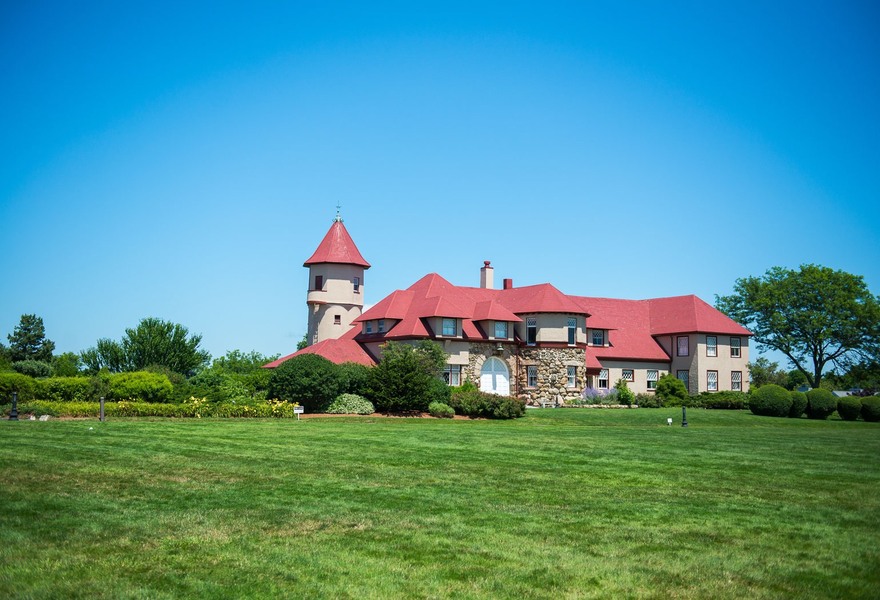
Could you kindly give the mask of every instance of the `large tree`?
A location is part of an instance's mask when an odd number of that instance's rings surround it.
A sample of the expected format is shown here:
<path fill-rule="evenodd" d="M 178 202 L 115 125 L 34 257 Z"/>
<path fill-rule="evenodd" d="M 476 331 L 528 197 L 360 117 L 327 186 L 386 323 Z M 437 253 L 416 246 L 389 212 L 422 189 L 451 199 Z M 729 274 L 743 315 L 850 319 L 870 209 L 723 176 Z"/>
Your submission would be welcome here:
<path fill-rule="evenodd" d="M 151 317 L 142 320 L 136 328 L 126 329 L 125 334 L 120 342 L 107 339 L 99 339 L 96 348 L 90 348 L 82 353 L 83 362 L 91 372 L 106 368 L 112 372 L 141 370 L 149 366 L 160 366 L 187 376 L 192 375 L 207 364 L 210 359 L 209 353 L 198 348 L 201 341 L 201 335 L 189 335 L 188 329 L 181 325 Z"/>
<path fill-rule="evenodd" d="M 42 361 L 48 363 L 52 360 L 52 355 L 55 348 L 55 343 L 45 337 L 45 328 L 42 318 L 32 314 L 25 314 L 21 316 L 19 325 L 15 327 L 14 332 L 6 337 L 10 343 L 9 356 L 13 362 L 29 360 Z"/>
<path fill-rule="evenodd" d="M 737 279 L 732 296 L 716 297 L 716 307 L 752 331 L 757 345 L 781 351 L 806 378 L 811 387 L 818 388 L 828 366 L 844 369 L 853 363 L 880 355 L 880 299 L 870 293 L 862 277 L 816 265 L 806 264 L 796 271 L 774 266 L 763 276 Z"/>

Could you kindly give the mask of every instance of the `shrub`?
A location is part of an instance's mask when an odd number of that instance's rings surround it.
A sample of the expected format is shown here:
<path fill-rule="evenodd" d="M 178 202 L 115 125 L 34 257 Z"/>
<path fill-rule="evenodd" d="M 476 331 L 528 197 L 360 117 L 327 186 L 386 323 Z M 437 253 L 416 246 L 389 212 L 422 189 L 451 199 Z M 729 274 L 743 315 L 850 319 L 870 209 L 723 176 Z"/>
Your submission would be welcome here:
<path fill-rule="evenodd" d="M 668 406 L 678 406 L 687 405 L 689 397 L 688 391 L 683 382 L 674 375 L 670 373 L 660 377 L 656 387 L 655 393 L 660 399 L 663 405 Z"/>
<path fill-rule="evenodd" d="M 337 366 L 340 378 L 341 393 L 364 395 L 366 390 L 370 372 L 370 367 L 351 362 L 347 362 Z"/>
<path fill-rule="evenodd" d="M 49 401 L 64 402 L 80 402 L 95 401 L 99 399 L 91 396 L 92 385 L 89 377 L 53 377 L 42 382 L 41 398 Z"/>
<path fill-rule="evenodd" d="M 525 413 L 525 401 L 516 398 L 501 396 L 480 391 L 472 384 L 467 384 L 454 390 L 451 395 L 449 404 L 454 410 L 456 414 L 467 416 L 474 418 L 479 417 L 498 419 L 507 419 L 523 417 Z"/>
<path fill-rule="evenodd" d="M 635 404 L 640 408 L 659 408 L 663 407 L 662 399 L 655 394 L 644 393 L 640 393 L 635 395 Z"/>
<path fill-rule="evenodd" d="M 794 418 L 800 418 L 805 412 L 808 402 L 806 394 L 804 392 L 796 391 L 791 391 L 790 394 L 792 398 L 792 406 L 789 413 L 789 417 Z"/>
<path fill-rule="evenodd" d="M 837 398 L 831 391 L 823 388 L 810 389 L 806 394 L 808 402 L 806 410 L 808 418 L 813 419 L 827 419 L 830 415 L 834 413 L 837 407 Z"/>
<path fill-rule="evenodd" d="M 442 418 L 450 418 L 454 417 L 455 413 L 454 409 L 447 404 L 437 401 L 429 403 L 428 411 L 433 417 Z"/>
<path fill-rule="evenodd" d="M 581 400 L 577 403 L 580 405 L 615 405 L 620 403 L 617 389 L 606 391 L 590 387 L 586 387 L 581 394 Z"/>
<path fill-rule="evenodd" d="M 768 384 L 762 386 L 752 393 L 749 403 L 749 408 L 755 415 L 785 417 L 789 415 L 792 404 L 792 398 L 790 392 L 781 386 L 774 384 Z"/>
<path fill-rule="evenodd" d="M 174 388 L 166 375 L 141 371 L 132 372 L 118 373 L 110 375 L 108 380 L 109 386 L 109 399 L 118 401 L 123 400 L 135 399 L 147 402 L 167 403 L 171 400 Z"/>
<path fill-rule="evenodd" d="M 18 402 L 24 402 L 35 399 L 35 391 L 39 389 L 37 381 L 29 376 L 14 372 L 0 372 L 0 397 L 4 402 L 11 403 L 13 390 L 18 393 Z"/>
<path fill-rule="evenodd" d="M 331 414 L 372 414 L 375 410 L 373 404 L 360 395 L 348 393 L 345 393 L 338 396 L 327 408 L 325 412 Z"/>
<path fill-rule="evenodd" d="M 617 393 L 617 402 L 623 405 L 630 406 L 634 403 L 635 395 L 628 387 L 627 381 L 623 379 L 619 379 L 615 385 L 615 389 Z"/>
<path fill-rule="evenodd" d="M 23 360 L 12 363 L 12 369 L 21 374 L 36 378 L 43 378 L 50 377 L 52 373 L 52 369 L 50 364 L 46 362 L 35 360 Z"/>
<path fill-rule="evenodd" d="M 325 358 L 315 354 L 304 354 L 286 361 L 274 369 L 268 385 L 268 397 L 300 404 L 309 412 L 323 412 L 326 408 L 340 392 L 341 383 L 339 373 L 335 364 Z"/>
<path fill-rule="evenodd" d="M 380 363 L 371 369 L 367 389 L 367 395 L 378 411 L 426 411 L 431 400 L 436 400 L 443 382 L 438 380 L 445 358 L 445 354 L 440 346 L 434 342 L 423 342 L 414 347 L 408 344 L 390 342 L 383 345 L 383 354 Z"/>
<path fill-rule="evenodd" d="M 865 397 L 861 399 L 861 415 L 864 420 L 868 422 L 880 422 L 880 396 L 873 396 L 869 397 Z"/>
<path fill-rule="evenodd" d="M 838 399 L 837 406 L 837 411 L 842 420 L 853 421 L 857 420 L 861 412 L 862 402 L 860 398 L 852 396 L 847 396 Z"/>
<path fill-rule="evenodd" d="M 718 392 L 701 392 L 692 404 L 698 406 L 708 409 L 717 409 L 740 410 L 748 406 L 748 395 L 740 391 L 722 391 Z"/>

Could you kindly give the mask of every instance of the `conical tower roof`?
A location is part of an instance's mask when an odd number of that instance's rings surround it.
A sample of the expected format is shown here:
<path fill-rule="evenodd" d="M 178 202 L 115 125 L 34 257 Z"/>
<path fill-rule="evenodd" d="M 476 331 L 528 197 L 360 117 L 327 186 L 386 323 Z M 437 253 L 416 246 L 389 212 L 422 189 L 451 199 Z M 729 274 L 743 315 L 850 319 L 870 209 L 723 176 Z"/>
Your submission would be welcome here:
<path fill-rule="evenodd" d="M 314 264 L 327 263 L 356 265 L 368 269 L 371 265 L 364 259 L 344 225 L 341 219 L 337 217 L 314 253 L 302 266 L 307 266 Z"/>

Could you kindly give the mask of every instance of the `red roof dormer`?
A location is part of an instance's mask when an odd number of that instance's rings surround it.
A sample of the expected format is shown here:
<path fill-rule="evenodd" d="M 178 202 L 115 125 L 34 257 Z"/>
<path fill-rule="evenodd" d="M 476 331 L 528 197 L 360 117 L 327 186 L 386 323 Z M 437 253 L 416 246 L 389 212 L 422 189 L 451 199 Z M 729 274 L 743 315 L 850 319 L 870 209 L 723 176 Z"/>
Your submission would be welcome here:
<path fill-rule="evenodd" d="M 356 265 L 367 269 L 371 266 L 362 256 L 340 218 L 337 218 L 313 254 L 302 266 L 306 267 L 313 264 L 328 263 Z"/>

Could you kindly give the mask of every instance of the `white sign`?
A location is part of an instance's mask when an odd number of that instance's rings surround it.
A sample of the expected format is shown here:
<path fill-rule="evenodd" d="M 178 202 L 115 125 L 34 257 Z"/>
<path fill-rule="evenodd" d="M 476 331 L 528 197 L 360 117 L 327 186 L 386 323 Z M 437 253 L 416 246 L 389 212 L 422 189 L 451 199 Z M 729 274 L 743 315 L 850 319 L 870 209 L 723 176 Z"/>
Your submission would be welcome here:
<path fill-rule="evenodd" d="M 297 414 L 303 414 L 304 412 L 304 406 L 295 406 L 294 409 L 294 413 Z"/>

